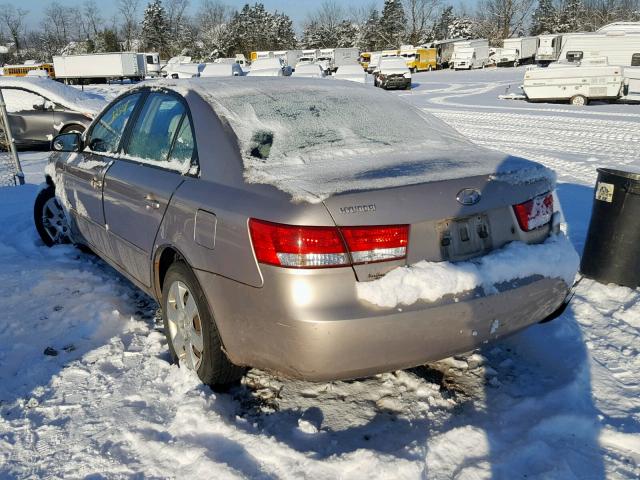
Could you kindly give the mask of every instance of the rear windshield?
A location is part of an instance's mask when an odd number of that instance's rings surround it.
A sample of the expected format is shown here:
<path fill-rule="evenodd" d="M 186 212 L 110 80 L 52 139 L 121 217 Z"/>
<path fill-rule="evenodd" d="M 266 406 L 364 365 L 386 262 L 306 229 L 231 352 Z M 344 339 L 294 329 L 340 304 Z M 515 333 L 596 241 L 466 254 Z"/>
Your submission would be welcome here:
<path fill-rule="evenodd" d="M 435 118 L 424 116 L 392 95 L 372 89 L 333 85 L 329 88 L 318 85 L 306 85 L 301 88 L 286 88 L 286 84 L 281 84 L 282 88 L 270 88 L 266 91 L 250 93 L 240 88 L 234 94 L 216 95 L 214 102 L 219 104 L 217 111 L 227 118 L 239 139 L 243 155 L 269 162 L 313 163 L 334 155 L 383 154 L 398 150 L 432 148 L 437 141 L 431 131 L 435 128 L 441 130 L 442 126 Z"/>

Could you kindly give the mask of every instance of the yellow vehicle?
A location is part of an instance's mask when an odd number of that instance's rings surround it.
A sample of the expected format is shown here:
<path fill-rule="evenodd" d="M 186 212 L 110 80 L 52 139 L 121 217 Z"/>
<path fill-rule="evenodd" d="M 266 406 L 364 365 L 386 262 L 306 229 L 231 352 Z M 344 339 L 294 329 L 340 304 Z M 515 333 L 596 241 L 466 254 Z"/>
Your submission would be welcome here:
<path fill-rule="evenodd" d="M 404 50 L 399 53 L 401 57 L 405 58 L 407 65 L 412 72 L 427 71 L 435 70 L 437 67 L 437 50 L 434 48 L 415 48 L 417 49 Z"/>
<path fill-rule="evenodd" d="M 255 61 L 258 57 L 258 52 L 254 51 L 252 52 L 250 52 L 250 60 L 251 62 Z"/>
<path fill-rule="evenodd" d="M 3 70 L 5 76 L 9 76 L 22 77 L 26 76 L 30 71 L 39 70 L 45 71 L 50 78 L 55 78 L 55 73 L 53 65 L 48 63 L 41 63 L 39 64 L 17 65 L 9 65 L 5 66 Z"/>
<path fill-rule="evenodd" d="M 371 60 L 371 53 L 369 52 L 364 52 L 360 54 L 359 62 L 362 66 L 366 71 L 368 67 Z"/>

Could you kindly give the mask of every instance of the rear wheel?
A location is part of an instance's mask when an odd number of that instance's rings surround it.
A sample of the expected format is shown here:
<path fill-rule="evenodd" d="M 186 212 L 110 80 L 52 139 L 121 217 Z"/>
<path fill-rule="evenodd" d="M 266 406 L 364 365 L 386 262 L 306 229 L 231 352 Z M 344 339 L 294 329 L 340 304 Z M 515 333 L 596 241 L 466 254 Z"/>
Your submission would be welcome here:
<path fill-rule="evenodd" d="M 66 215 L 60 202 L 55 195 L 55 188 L 51 185 L 41 191 L 36 198 L 34 206 L 34 220 L 36 229 L 44 244 L 49 247 L 57 244 L 70 243 L 70 230 Z"/>
<path fill-rule="evenodd" d="M 206 299 L 197 279 L 192 271 L 184 262 L 179 261 L 170 266 L 163 285 L 162 306 L 164 327 L 171 355 L 176 363 L 196 372 L 202 382 L 211 386 L 231 384 L 239 380 L 246 370 L 231 363 L 224 352 L 220 336 Z"/>
<path fill-rule="evenodd" d="M 570 104 L 576 106 L 583 106 L 587 105 L 588 101 L 588 100 L 585 96 L 581 95 L 574 95 L 570 100 Z"/>
<path fill-rule="evenodd" d="M 65 126 L 61 129 L 59 133 L 61 134 L 74 133 L 82 134 L 84 132 L 85 128 L 84 126 L 77 124 L 73 124 Z"/>

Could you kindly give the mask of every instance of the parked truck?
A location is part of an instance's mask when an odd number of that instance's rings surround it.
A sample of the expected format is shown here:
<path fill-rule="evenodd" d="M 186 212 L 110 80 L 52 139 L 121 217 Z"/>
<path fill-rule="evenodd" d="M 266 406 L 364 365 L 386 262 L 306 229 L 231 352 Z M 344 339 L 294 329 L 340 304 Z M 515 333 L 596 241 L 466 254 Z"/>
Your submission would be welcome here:
<path fill-rule="evenodd" d="M 343 66 L 350 65 L 358 64 L 359 60 L 360 53 L 357 48 L 336 48 L 333 53 L 333 72 L 335 72 L 338 68 Z"/>
<path fill-rule="evenodd" d="M 286 50 L 281 51 L 274 51 L 274 57 L 281 59 L 284 64 L 294 69 L 299 60 L 303 55 L 302 50 Z"/>
<path fill-rule="evenodd" d="M 425 48 L 436 48 L 436 61 L 438 69 L 448 68 L 450 67 L 451 59 L 453 55 L 455 44 L 465 41 L 464 39 L 449 39 L 445 40 L 441 40 L 432 42 L 422 46 Z"/>
<path fill-rule="evenodd" d="M 623 31 L 614 30 L 603 33 L 584 33 L 566 34 L 563 38 L 559 61 L 568 62 L 580 62 L 587 59 L 606 57 L 610 65 L 627 66 L 640 66 L 640 33 L 627 33 Z"/>
<path fill-rule="evenodd" d="M 123 53 L 107 53 L 54 56 L 53 61 L 56 79 L 61 80 L 68 84 L 84 83 L 89 81 L 98 83 L 124 79 L 141 80 L 145 77 L 145 69 L 144 62 L 141 62 L 137 53 L 127 52 Z"/>
<path fill-rule="evenodd" d="M 538 37 L 519 37 L 503 39 L 503 48 L 497 49 L 495 56 L 495 64 L 498 66 L 512 66 L 516 67 L 521 64 L 533 62 L 538 46 Z"/>
<path fill-rule="evenodd" d="M 535 57 L 536 63 L 543 65 L 548 65 L 549 63 L 557 61 L 559 57 L 561 49 L 563 36 L 560 34 L 546 34 L 538 36 L 539 42 Z"/>
<path fill-rule="evenodd" d="M 145 74 L 152 77 L 159 77 L 161 70 L 160 57 L 158 53 L 152 52 L 138 54 L 141 61 L 144 66 Z"/>
<path fill-rule="evenodd" d="M 400 57 L 404 58 L 408 67 L 411 71 L 413 73 L 421 71 L 429 71 L 437 69 L 437 50 L 434 48 L 411 48 L 403 49 L 401 48 L 400 53 Z"/>
<path fill-rule="evenodd" d="M 474 40 L 468 40 L 459 42 L 454 44 L 454 50 L 452 58 L 453 66 L 455 70 L 483 68 L 489 63 L 489 47 L 487 39 L 476 39 Z"/>

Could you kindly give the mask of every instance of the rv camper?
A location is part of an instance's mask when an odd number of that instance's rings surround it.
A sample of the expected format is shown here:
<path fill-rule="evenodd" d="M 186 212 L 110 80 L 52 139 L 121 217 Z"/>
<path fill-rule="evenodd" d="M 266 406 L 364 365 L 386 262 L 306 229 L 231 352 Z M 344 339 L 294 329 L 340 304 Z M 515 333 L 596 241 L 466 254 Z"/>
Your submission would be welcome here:
<path fill-rule="evenodd" d="M 495 63 L 499 66 L 510 65 L 517 66 L 524 63 L 532 62 L 535 56 L 538 45 L 538 37 L 519 37 L 517 38 L 512 38 L 504 39 L 502 48 L 497 49 L 495 56 Z"/>
<path fill-rule="evenodd" d="M 562 42 L 562 35 L 558 34 L 547 34 L 538 36 L 539 44 L 535 56 L 536 62 L 544 65 L 558 60 L 560 54 Z"/>
<path fill-rule="evenodd" d="M 488 56 L 489 52 L 488 40 L 484 39 L 477 39 L 475 40 L 468 40 L 459 42 L 454 44 L 454 50 L 452 58 L 453 66 L 455 70 L 483 68 L 488 64 L 489 60 Z"/>
<path fill-rule="evenodd" d="M 612 31 L 605 33 L 584 33 L 568 34 L 563 37 L 562 46 L 559 61 L 568 62 L 577 62 L 594 58 L 606 57 L 609 65 L 628 66 L 640 66 L 640 33 L 626 33 L 622 31 Z"/>
<path fill-rule="evenodd" d="M 580 106 L 586 105 L 590 100 L 616 100 L 623 94 L 624 72 L 622 67 L 606 65 L 606 61 L 602 60 L 593 65 L 589 64 L 554 64 L 547 68 L 534 67 L 527 70 L 524 77 L 523 90 L 529 101 L 567 101 L 573 105 Z"/>
<path fill-rule="evenodd" d="M 615 31 L 620 31 L 628 33 L 640 33 L 640 22 L 613 22 L 615 23 L 608 24 L 600 28 L 595 32 L 600 33 L 605 33 Z"/>

